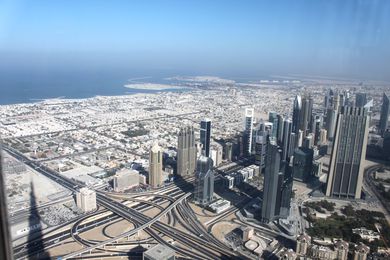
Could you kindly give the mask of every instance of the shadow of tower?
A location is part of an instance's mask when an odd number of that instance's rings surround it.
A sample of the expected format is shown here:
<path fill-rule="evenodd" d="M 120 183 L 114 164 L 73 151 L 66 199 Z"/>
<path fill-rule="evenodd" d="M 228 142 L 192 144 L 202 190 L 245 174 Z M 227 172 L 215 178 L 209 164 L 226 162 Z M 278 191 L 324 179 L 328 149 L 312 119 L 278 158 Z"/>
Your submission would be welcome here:
<path fill-rule="evenodd" d="M 45 251 L 42 234 L 41 218 L 38 211 L 36 199 L 32 182 L 30 182 L 31 191 L 30 194 L 30 214 L 28 220 L 30 230 L 28 237 L 28 253 L 29 259 L 33 260 L 42 259 L 50 259 L 50 255 Z"/>

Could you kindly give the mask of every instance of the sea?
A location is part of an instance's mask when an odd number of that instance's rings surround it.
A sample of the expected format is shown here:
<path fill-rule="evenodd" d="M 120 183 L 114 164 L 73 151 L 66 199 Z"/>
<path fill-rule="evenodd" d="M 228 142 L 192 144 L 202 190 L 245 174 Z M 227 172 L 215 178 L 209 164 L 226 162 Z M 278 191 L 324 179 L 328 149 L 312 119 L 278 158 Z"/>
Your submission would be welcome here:
<path fill-rule="evenodd" d="M 73 72 L 69 73 L 65 72 L 47 73 L 24 72 L 20 73 L 14 73 L 0 74 L 0 105 L 38 102 L 46 99 L 57 98 L 75 99 L 92 97 L 97 96 L 111 96 L 142 93 L 155 93 L 163 91 L 183 91 L 180 89 L 154 90 L 140 89 L 130 89 L 123 86 L 129 83 L 129 80 L 133 79 L 131 82 L 144 83 L 167 83 L 165 79 L 165 75 L 150 76 L 146 74 L 116 73 L 111 72 L 109 73 Z"/>

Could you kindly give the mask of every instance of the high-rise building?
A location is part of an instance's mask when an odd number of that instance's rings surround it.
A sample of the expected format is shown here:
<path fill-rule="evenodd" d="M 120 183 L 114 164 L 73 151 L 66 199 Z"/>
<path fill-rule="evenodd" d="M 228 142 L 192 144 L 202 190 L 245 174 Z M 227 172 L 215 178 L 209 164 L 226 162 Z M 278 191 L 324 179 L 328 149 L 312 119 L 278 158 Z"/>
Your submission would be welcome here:
<path fill-rule="evenodd" d="M 325 129 L 321 129 L 319 133 L 319 137 L 318 140 L 317 145 L 323 145 L 327 144 L 327 130 Z"/>
<path fill-rule="evenodd" d="M 149 185 L 150 185 L 154 188 L 160 187 L 163 183 L 162 168 L 163 170 L 163 161 L 162 157 L 163 153 L 161 148 L 157 143 L 151 148 L 149 156 Z"/>
<path fill-rule="evenodd" d="M 293 159 L 293 178 L 296 180 L 302 181 L 303 182 L 307 181 L 312 173 L 313 167 L 313 150 L 308 148 L 302 147 L 295 149 Z"/>
<path fill-rule="evenodd" d="M 279 122 L 278 118 L 278 114 L 275 112 L 269 112 L 269 120 L 267 120 L 273 124 L 272 131 L 270 134 L 271 137 L 275 140 L 277 140 L 278 130 L 278 122 Z"/>
<path fill-rule="evenodd" d="M 200 141 L 202 145 L 202 154 L 209 158 L 210 154 L 210 150 L 211 134 L 211 120 L 209 119 L 205 119 L 201 121 L 200 126 Z"/>
<path fill-rule="evenodd" d="M 301 96 L 297 95 L 294 101 L 293 112 L 293 127 L 292 132 L 297 133 L 298 133 L 299 130 L 303 131 L 303 134 L 305 137 L 312 127 L 311 125 L 312 119 L 313 99 L 309 96 L 305 96 L 302 98 Z"/>
<path fill-rule="evenodd" d="M 277 197 L 280 192 L 279 183 L 280 185 L 279 172 L 280 174 L 281 151 L 277 145 L 273 143 L 269 143 L 267 149 L 266 163 L 264 179 L 263 192 L 262 211 L 261 213 L 262 221 L 266 223 L 273 221 L 276 218 L 275 213 L 277 210 Z"/>
<path fill-rule="evenodd" d="M 265 167 L 266 150 L 267 146 L 267 142 L 269 134 L 269 132 L 266 128 L 265 124 L 261 122 L 257 131 L 256 131 L 255 152 L 255 164 L 260 166 L 259 167 L 260 173 L 262 173 Z"/>
<path fill-rule="evenodd" d="M 210 157 L 213 161 L 213 166 L 215 167 L 219 166 L 222 162 L 223 146 L 218 143 L 214 142 L 216 143 L 212 143 L 210 153 Z"/>
<path fill-rule="evenodd" d="M 140 177 L 139 176 L 139 172 L 135 170 L 131 169 L 127 169 L 123 168 L 125 169 L 118 170 L 114 176 L 113 179 L 113 188 L 115 192 L 119 192 L 138 186 L 139 184 Z"/>
<path fill-rule="evenodd" d="M 367 103 L 367 97 L 366 93 L 356 93 L 355 100 L 355 106 L 358 107 L 364 107 Z"/>
<path fill-rule="evenodd" d="M 292 132 L 297 133 L 300 128 L 301 124 L 300 120 L 302 119 L 301 115 L 302 111 L 302 100 L 300 95 L 297 95 L 294 100 L 293 109 L 292 128 Z"/>
<path fill-rule="evenodd" d="M 0 143 L 0 259 L 8 260 L 12 260 L 13 258 L 12 242 L 9 230 L 10 225 L 9 224 L 8 219 L 7 204 L 5 192 L 5 186 L 3 173 L 2 168 L 3 164 L 2 155 L 2 148 Z"/>
<path fill-rule="evenodd" d="M 385 158 L 386 159 L 390 159 L 390 131 L 389 129 L 384 133 L 383 138 L 383 154 Z"/>
<path fill-rule="evenodd" d="M 193 127 L 188 126 L 180 129 L 178 136 L 177 159 L 177 174 L 182 177 L 187 176 L 191 176 L 194 174 L 196 165 L 196 148 L 194 131 Z"/>
<path fill-rule="evenodd" d="M 379 126 L 379 131 L 382 136 L 388 127 L 388 122 L 390 111 L 390 102 L 389 97 L 385 94 L 387 93 L 383 93 L 382 105 L 381 110 Z"/>
<path fill-rule="evenodd" d="M 281 178 L 280 204 L 279 217 L 282 218 L 286 219 L 290 214 L 291 200 L 292 195 L 293 181 L 292 164 L 291 162 L 289 163 L 285 161 L 282 161 L 281 173 L 278 175 L 282 175 L 282 180 Z"/>
<path fill-rule="evenodd" d="M 302 145 L 302 146 L 307 148 L 312 149 L 314 145 L 314 135 L 311 133 L 309 133 L 304 139 Z"/>
<path fill-rule="evenodd" d="M 353 256 L 353 260 L 366 260 L 368 255 L 370 251 L 370 247 L 369 247 L 362 243 L 360 243 L 360 244 L 356 246 L 354 252 Z"/>
<path fill-rule="evenodd" d="M 79 208 L 84 212 L 89 212 L 93 211 L 97 208 L 96 199 L 96 195 L 95 191 L 92 190 L 84 187 L 79 190 L 76 195 L 76 203 Z"/>
<path fill-rule="evenodd" d="M 296 252 L 298 255 L 302 256 L 306 256 L 306 255 L 308 252 L 309 247 L 311 244 L 311 237 L 308 235 L 304 233 L 297 237 Z"/>
<path fill-rule="evenodd" d="M 283 116 L 282 116 L 278 114 L 277 116 L 278 120 L 278 124 L 277 139 L 278 144 L 280 144 L 281 146 L 283 139 L 283 135 L 284 127 L 283 129 L 284 125 L 283 123 L 284 119 Z"/>
<path fill-rule="evenodd" d="M 233 157 L 233 143 L 229 142 L 228 141 L 225 145 L 225 147 L 224 156 L 225 160 L 230 161 L 232 161 Z"/>
<path fill-rule="evenodd" d="M 282 148 L 283 152 L 282 157 L 283 160 L 288 160 L 289 158 L 289 150 L 291 138 L 292 128 L 292 121 L 289 119 L 285 119 L 283 122 L 283 133 L 282 144 Z"/>
<path fill-rule="evenodd" d="M 214 173 L 212 168 L 213 166 L 213 162 L 211 158 L 202 155 L 198 158 L 197 163 L 196 171 L 195 180 L 194 201 L 204 206 L 205 206 L 212 202 L 214 194 Z"/>
<path fill-rule="evenodd" d="M 246 155 L 250 155 L 252 152 L 253 127 L 254 109 L 252 108 L 246 108 L 245 111 L 244 133 L 245 144 L 244 149 Z"/>
<path fill-rule="evenodd" d="M 341 108 L 337 118 L 335 137 L 332 150 L 327 183 L 326 195 L 329 196 L 349 198 L 360 198 L 361 195 L 362 183 L 364 168 L 362 163 L 365 159 L 368 134 L 369 120 L 366 109 L 345 106 Z"/>
<path fill-rule="evenodd" d="M 324 103 L 324 111 L 328 111 L 326 110 L 333 107 L 333 103 L 334 93 L 332 89 L 328 89 L 328 90 L 325 96 Z"/>

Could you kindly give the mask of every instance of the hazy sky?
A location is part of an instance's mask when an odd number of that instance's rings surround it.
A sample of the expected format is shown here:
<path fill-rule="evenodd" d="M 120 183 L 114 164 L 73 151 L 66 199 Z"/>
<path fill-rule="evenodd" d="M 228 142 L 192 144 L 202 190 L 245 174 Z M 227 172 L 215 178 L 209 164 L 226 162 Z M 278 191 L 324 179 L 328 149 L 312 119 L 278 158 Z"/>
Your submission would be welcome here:
<path fill-rule="evenodd" d="M 28 70 L 76 69 L 93 70 L 136 70 L 145 71 L 145 75 L 154 71 L 179 72 L 190 74 L 211 74 L 235 77 L 241 75 L 257 77 L 267 74 L 304 74 L 390 80 L 390 1 L 361 0 L 251 1 L 239 0 L 235 1 L 197 0 L 162 1 L 70 0 L 25 1 L 13 0 L 1 0 L 0 5 L 0 71 L 19 69 Z"/>

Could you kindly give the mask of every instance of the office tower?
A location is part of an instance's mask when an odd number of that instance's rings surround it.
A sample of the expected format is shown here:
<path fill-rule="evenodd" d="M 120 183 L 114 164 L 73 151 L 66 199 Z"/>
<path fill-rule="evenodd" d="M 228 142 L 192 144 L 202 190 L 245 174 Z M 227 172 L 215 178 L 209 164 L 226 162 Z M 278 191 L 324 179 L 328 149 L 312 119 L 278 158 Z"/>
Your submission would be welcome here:
<path fill-rule="evenodd" d="M 291 136 L 292 130 L 292 124 L 291 120 L 287 119 L 286 118 L 283 122 L 283 130 L 282 147 L 283 153 L 282 158 L 283 160 L 287 160 L 289 157 L 289 148 Z"/>
<path fill-rule="evenodd" d="M 252 141 L 253 125 L 254 109 L 252 108 L 247 108 L 245 109 L 244 136 L 245 143 L 244 148 L 244 152 L 246 155 L 250 155 L 252 152 Z"/>
<path fill-rule="evenodd" d="M 277 196 L 280 191 L 278 188 L 279 184 L 280 184 L 279 179 L 281 156 L 281 152 L 278 146 L 273 143 L 269 143 L 267 149 L 266 163 L 264 179 L 263 192 L 262 211 L 261 213 L 262 221 L 266 223 L 273 221 L 275 217 L 275 213 L 277 206 Z"/>
<path fill-rule="evenodd" d="M 303 141 L 305 136 L 303 131 L 302 130 L 298 130 L 298 133 L 296 133 L 297 135 L 297 139 L 295 145 L 297 146 L 294 148 L 301 147 L 303 145 Z"/>
<path fill-rule="evenodd" d="M 328 90 L 325 96 L 324 103 L 324 110 L 325 112 L 328 108 L 332 108 L 333 107 L 333 103 L 334 93 L 332 89 L 328 89 Z"/>
<path fill-rule="evenodd" d="M 302 147 L 295 149 L 293 159 L 293 178 L 300 181 L 304 182 L 308 180 L 308 179 L 312 173 L 313 167 L 313 151 L 314 150 L 303 147 Z"/>
<path fill-rule="evenodd" d="M 390 112 L 390 104 L 389 97 L 384 93 L 383 92 L 382 104 L 380 117 L 379 128 L 379 132 L 383 137 L 383 135 L 386 130 L 388 126 L 388 120 Z"/>
<path fill-rule="evenodd" d="M 194 131 L 193 127 L 188 126 L 180 129 L 178 136 L 177 159 L 177 174 L 183 177 L 187 176 L 191 176 L 195 173 L 196 157 L 196 153 L 195 138 Z"/>
<path fill-rule="evenodd" d="M 342 240 L 338 240 L 335 244 L 335 258 L 339 260 L 347 260 L 348 258 L 349 245 L 348 242 Z"/>
<path fill-rule="evenodd" d="M 210 156 L 210 157 L 213 161 L 213 166 L 215 167 L 219 166 L 222 162 L 223 146 L 218 143 L 214 143 L 211 145 Z"/>
<path fill-rule="evenodd" d="M 314 135 L 311 133 L 309 133 L 304 139 L 302 145 L 302 147 L 306 147 L 307 148 L 312 149 L 314 145 Z"/>
<path fill-rule="evenodd" d="M 143 252 L 143 260 L 175 260 L 175 251 L 172 249 L 170 247 L 159 244 L 157 244 L 157 245 Z"/>
<path fill-rule="evenodd" d="M 214 190 L 214 173 L 212 169 L 213 165 L 213 162 L 211 158 L 202 155 L 198 158 L 197 163 L 195 179 L 194 201 L 204 206 L 205 206 L 212 202 L 213 198 Z"/>
<path fill-rule="evenodd" d="M 386 131 L 383 136 L 383 154 L 385 158 L 386 159 L 390 159 L 390 131 L 389 129 L 387 130 Z"/>
<path fill-rule="evenodd" d="M 149 185 L 150 185 L 154 188 L 156 188 L 162 185 L 163 183 L 162 168 L 163 170 L 163 162 L 162 157 L 163 153 L 161 148 L 157 143 L 151 148 L 149 156 Z"/>
<path fill-rule="evenodd" d="M 325 129 L 321 129 L 319 133 L 319 137 L 318 140 L 317 145 L 325 145 L 327 142 L 327 130 Z"/>
<path fill-rule="evenodd" d="M 353 256 L 353 260 L 366 260 L 368 255 L 370 251 L 370 247 L 369 247 L 362 243 L 358 244 L 360 245 L 355 246 L 355 248 Z"/>
<path fill-rule="evenodd" d="M 205 119 L 201 121 L 200 126 L 200 141 L 202 145 L 202 154 L 209 158 L 210 154 L 210 148 L 211 130 L 211 120 L 209 119 Z"/>
<path fill-rule="evenodd" d="M 367 97 L 366 93 L 356 93 L 355 100 L 355 106 L 358 107 L 364 107 L 367 103 Z"/>
<path fill-rule="evenodd" d="M 301 124 L 300 120 L 303 118 L 301 117 L 302 111 L 302 100 L 300 95 L 297 95 L 294 100 L 293 109 L 292 128 L 292 132 L 297 133 L 300 128 Z"/>
<path fill-rule="evenodd" d="M 279 115 L 277 115 L 278 121 L 277 136 L 277 140 L 278 144 L 280 144 L 281 146 L 283 139 L 283 123 L 284 119 L 283 116 Z"/>
<path fill-rule="evenodd" d="M 81 188 L 77 193 L 76 197 L 76 201 L 77 207 L 78 207 L 84 212 L 90 212 L 95 210 L 96 208 L 97 210 L 96 199 L 96 195 L 95 191 L 89 189 L 84 187 L 85 188 Z"/>
<path fill-rule="evenodd" d="M 335 130 L 338 112 L 340 107 L 339 104 L 339 96 L 337 95 L 334 97 L 333 108 L 329 108 L 327 111 L 326 118 L 326 127 L 328 138 L 329 141 L 333 141 L 334 137 Z"/>
<path fill-rule="evenodd" d="M 9 224 L 8 219 L 7 204 L 5 192 L 5 187 L 4 178 L 2 168 L 3 164 L 2 155 L 2 148 L 0 143 L 0 259 L 9 260 L 13 259 L 12 241 L 11 238 L 9 230 L 10 225 Z"/>
<path fill-rule="evenodd" d="M 298 149 L 298 141 L 299 135 L 295 133 L 291 133 L 290 136 L 289 145 L 287 150 L 287 154 L 286 157 L 283 157 L 283 160 L 290 161 L 291 156 L 293 156 L 294 151 L 297 147 Z"/>
<path fill-rule="evenodd" d="M 225 160 L 230 161 L 232 161 L 233 157 L 233 143 L 229 142 L 228 141 L 225 145 L 225 151 L 224 156 Z"/>
<path fill-rule="evenodd" d="M 296 252 L 298 255 L 302 256 L 306 256 L 306 255 L 308 252 L 309 247 L 311 244 L 311 237 L 308 235 L 304 233 L 297 237 Z"/>
<path fill-rule="evenodd" d="M 259 169 L 260 173 L 262 173 L 265 167 L 266 150 L 267 146 L 267 142 L 269 134 L 269 131 L 267 131 L 265 124 L 261 122 L 258 129 L 256 133 L 255 150 L 255 165 L 259 165 Z"/>
<path fill-rule="evenodd" d="M 360 198 L 361 194 L 363 173 L 364 169 L 362 163 L 365 159 L 368 134 L 369 120 L 366 109 L 362 108 L 348 107 L 342 107 L 338 114 L 335 135 L 330 162 L 326 193 L 327 196 L 350 198 Z"/>
<path fill-rule="evenodd" d="M 275 112 L 269 112 L 269 119 L 268 121 L 273 124 L 272 131 L 270 134 L 271 137 L 275 140 L 277 140 L 278 130 L 278 122 L 279 122 L 277 113 Z"/>
<path fill-rule="evenodd" d="M 312 119 L 313 99 L 309 96 L 304 96 L 302 99 L 301 96 L 297 95 L 294 101 L 293 114 L 293 127 L 292 132 L 297 133 L 298 133 L 299 130 L 303 131 L 303 134 L 305 137 L 312 127 L 311 124 Z"/>
<path fill-rule="evenodd" d="M 285 219 L 289 216 L 290 212 L 291 200 L 292 195 L 293 181 L 292 164 L 285 161 L 282 161 L 282 169 L 281 167 L 282 178 L 281 180 L 280 203 L 279 217 Z"/>
<path fill-rule="evenodd" d="M 139 172 L 135 170 L 129 169 L 122 169 L 117 171 L 113 178 L 113 188 L 115 192 L 120 192 L 124 191 L 133 187 L 139 186 L 140 179 Z"/>

